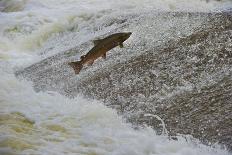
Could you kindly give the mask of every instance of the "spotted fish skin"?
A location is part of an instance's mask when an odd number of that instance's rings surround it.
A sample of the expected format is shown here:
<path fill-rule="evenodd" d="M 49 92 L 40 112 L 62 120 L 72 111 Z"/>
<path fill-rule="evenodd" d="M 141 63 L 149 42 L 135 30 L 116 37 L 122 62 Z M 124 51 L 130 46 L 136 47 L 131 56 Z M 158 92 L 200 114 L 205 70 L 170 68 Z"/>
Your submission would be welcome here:
<path fill-rule="evenodd" d="M 100 58 L 98 57 L 106 58 L 106 53 L 110 50 L 117 46 L 123 47 L 123 42 L 127 40 L 130 36 L 132 33 L 130 32 L 126 32 L 128 33 L 116 33 L 109 36 L 103 39 L 95 40 L 93 41 L 95 46 L 85 55 L 81 56 L 81 60 L 79 61 L 67 63 L 74 69 L 75 73 L 75 74 L 79 74 L 80 70 L 82 69 L 84 64 L 92 65 L 96 59 Z"/>

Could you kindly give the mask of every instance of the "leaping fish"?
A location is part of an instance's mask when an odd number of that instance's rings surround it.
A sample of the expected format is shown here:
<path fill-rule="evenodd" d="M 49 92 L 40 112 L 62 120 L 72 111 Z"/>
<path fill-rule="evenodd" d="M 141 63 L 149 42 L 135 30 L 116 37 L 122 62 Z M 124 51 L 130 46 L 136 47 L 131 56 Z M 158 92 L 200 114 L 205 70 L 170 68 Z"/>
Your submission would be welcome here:
<path fill-rule="evenodd" d="M 92 65 L 97 58 L 101 57 L 105 59 L 106 57 L 106 52 L 107 52 L 117 46 L 123 47 L 123 42 L 129 38 L 132 33 L 130 32 L 126 33 L 116 33 L 109 36 L 103 39 L 96 40 L 92 41 L 94 42 L 94 46 L 87 54 L 80 57 L 81 60 L 79 61 L 73 62 L 69 62 L 68 65 L 69 65 L 74 69 L 75 73 L 75 74 L 79 74 L 80 70 L 82 69 L 84 64 Z"/>

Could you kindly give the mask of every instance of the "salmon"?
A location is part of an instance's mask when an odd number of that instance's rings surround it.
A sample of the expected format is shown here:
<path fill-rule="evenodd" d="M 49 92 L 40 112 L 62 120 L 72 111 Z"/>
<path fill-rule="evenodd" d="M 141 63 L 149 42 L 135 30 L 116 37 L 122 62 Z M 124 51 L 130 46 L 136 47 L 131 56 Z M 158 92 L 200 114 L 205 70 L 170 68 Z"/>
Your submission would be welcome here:
<path fill-rule="evenodd" d="M 123 48 L 123 42 L 127 40 L 130 36 L 133 33 L 129 32 L 127 33 L 116 33 L 109 36 L 103 39 L 94 40 L 94 46 L 86 55 L 82 55 L 80 58 L 80 61 L 73 62 L 69 62 L 68 65 L 70 65 L 74 70 L 75 74 L 79 74 L 79 73 L 85 64 L 90 65 L 92 65 L 97 58 L 101 57 L 104 59 L 106 59 L 106 52 L 107 52 L 117 46 L 120 46 L 120 48 Z"/>

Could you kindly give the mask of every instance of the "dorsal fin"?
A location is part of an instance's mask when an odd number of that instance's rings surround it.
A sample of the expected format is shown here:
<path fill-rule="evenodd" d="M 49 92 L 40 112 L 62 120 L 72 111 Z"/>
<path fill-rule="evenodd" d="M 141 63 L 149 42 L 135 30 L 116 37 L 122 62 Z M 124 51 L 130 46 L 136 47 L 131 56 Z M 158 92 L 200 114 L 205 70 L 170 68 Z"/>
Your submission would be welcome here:
<path fill-rule="evenodd" d="M 95 46 L 101 42 L 103 40 L 101 39 L 96 39 L 98 40 L 93 40 L 94 46 Z"/>

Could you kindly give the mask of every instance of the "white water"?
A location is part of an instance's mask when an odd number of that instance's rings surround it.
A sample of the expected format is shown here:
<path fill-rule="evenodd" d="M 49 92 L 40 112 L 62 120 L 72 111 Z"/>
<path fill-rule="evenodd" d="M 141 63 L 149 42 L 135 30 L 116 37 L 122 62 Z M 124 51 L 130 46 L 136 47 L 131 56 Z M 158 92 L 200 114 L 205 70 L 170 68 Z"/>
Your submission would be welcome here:
<path fill-rule="evenodd" d="M 89 40 L 96 35 L 94 32 L 89 32 L 89 25 L 97 26 L 104 31 L 104 27 L 94 19 L 111 17 L 128 13 L 137 13 L 147 11 L 195 11 L 206 12 L 219 10 L 228 6 L 229 1 L 218 2 L 214 1 L 207 3 L 202 0 L 191 1 L 185 0 L 148 0 L 144 1 L 140 0 L 84 0 L 12 0 L 10 1 L 0 1 L 0 9 L 11 11 L 15 12 L 0 13 L 0 124 L 0 154 L 55 154 L 76 154 L 101 155 L 105 154 L 122 155 L 183 155 L 187 154 L 192 155 L 225 155 L 230 153 L 218 147 L 214 148 L 203 145 L 189 136 L 183 137 L 179 136 L 177 141 L 171 140 L 165 135 L 157 136 L 155 131 L 148 127 L 143 129 L 135 130 L 129 124 L 125 123 L 121 117 L 117 115 L 115 111 L 106 107 L 100 101 L 85 99 L 80 95 L 73 99 L 69 99 L 54 92 L 43 92 L 37 93 L 33 90 L 31 82 L 26 81 L 20 81 L 14 77 L 14 72 L 15 68 L 22 68 L 39 60 L 69 48 L 74 47 L 84 41 Z M 74 34 L 74 39 L 66 41 L 65 35 L 68 38 Z M 39 54 L 46 49 L 48 51 L 43 55 Z"/>

